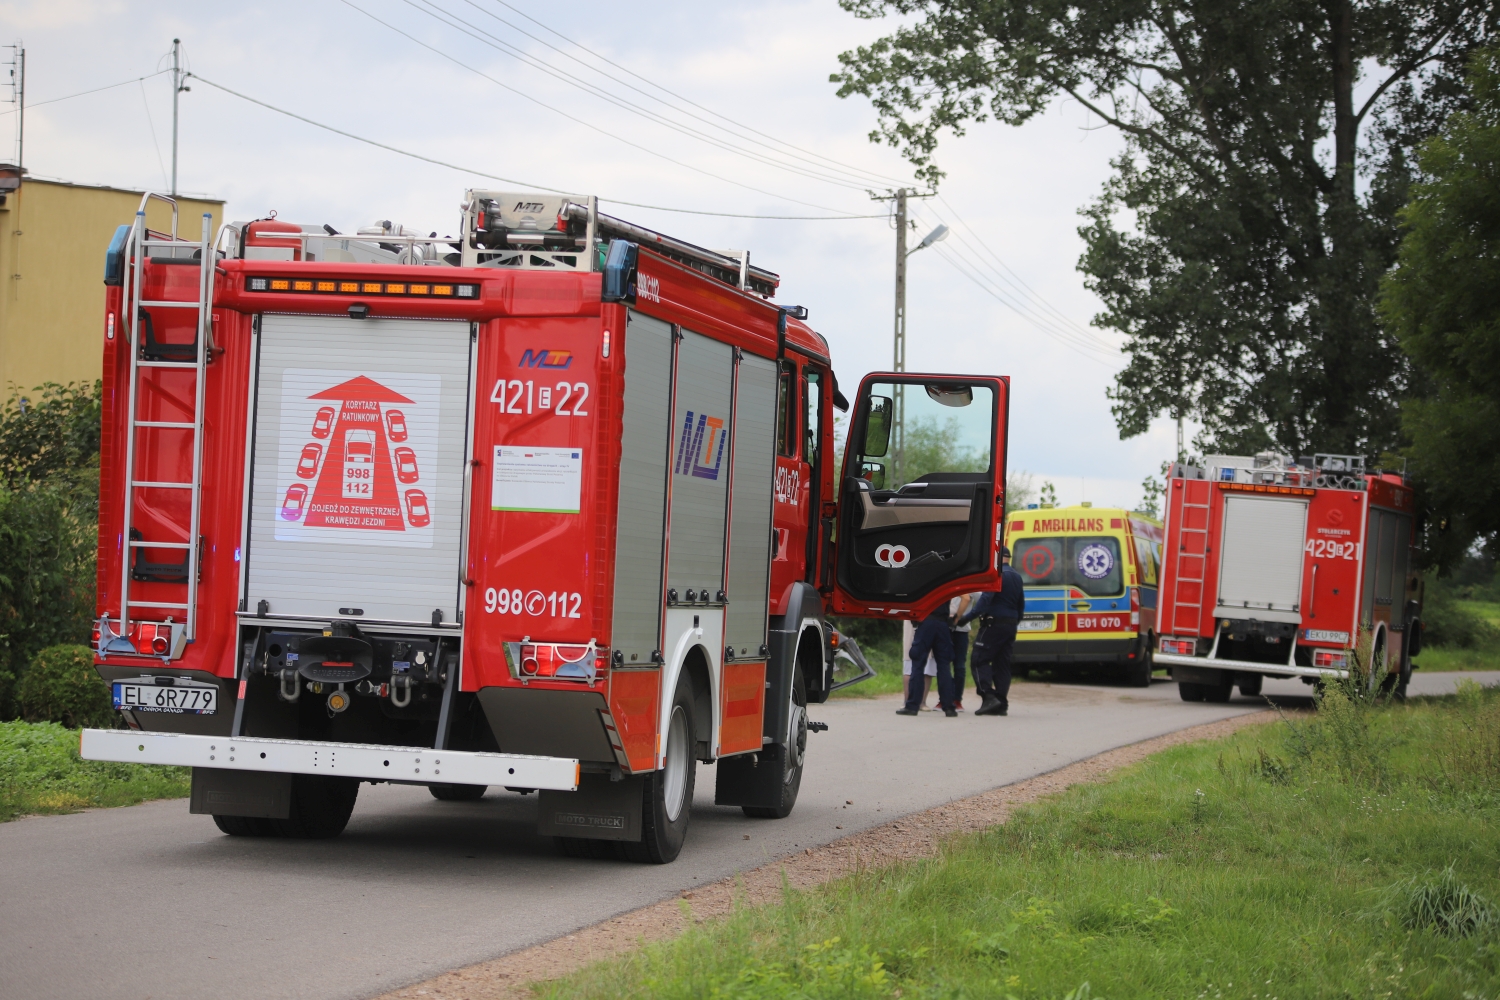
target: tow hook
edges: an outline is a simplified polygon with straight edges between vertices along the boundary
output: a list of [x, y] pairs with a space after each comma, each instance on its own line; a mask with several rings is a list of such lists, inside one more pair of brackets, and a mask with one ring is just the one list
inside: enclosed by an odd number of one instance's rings
[[[390, 700], [395, 707], [405, 707], [410, 704], [412, 684], [410, 678], [402, 675], [396, 675], [392, 677], [390, 688]], [[404, 692], [405, 698], [398, 697], [398, 692]]]
[[824, 722], [807, 721], [806, 726], [808, 732], [824, 732], [828, 731], [828, 724]]
[[298, 674], [295, 668], [289, 668], [279, 671], [280, 691], [280, 697], [286, 702], [296, 702], [300, 695], [300, 686], [298, 682]]

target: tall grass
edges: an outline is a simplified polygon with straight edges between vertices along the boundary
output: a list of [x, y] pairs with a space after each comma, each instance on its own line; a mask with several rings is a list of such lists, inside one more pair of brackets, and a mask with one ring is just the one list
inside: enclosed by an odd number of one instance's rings
[[939, 859], [858, 872], [815, 891], [787, 893], [780, 905], [745, 910], [619, 961], [604, 963], [547, 988], [552, 998], [598, 997], [849, 998], [1153, 998], [1500, 997], [1500, 960], [1490, 902], [1500, 890], [1500, 770], [1500, 692], [1468, 686], [1451, 699], [1391, 704], [1330, 689], [1318, 717], [1244, 730], [1230, 739], [1169, 749], [1103, 784], [1083, 786], [1020, 812], [1005, 826], [951, 842]]

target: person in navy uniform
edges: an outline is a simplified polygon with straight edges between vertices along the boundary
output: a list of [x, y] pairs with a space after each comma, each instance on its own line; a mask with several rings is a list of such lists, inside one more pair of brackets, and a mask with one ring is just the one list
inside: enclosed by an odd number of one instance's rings
[[969, 610], [958, 619], [959, 624], [978, 618], [982, 626], [974, 645], [971, 667], [982, 703], [974, 715], [1008, 715], [1008, 695], [1011, 679], [1011, 660], [1018, 625], [1025, 611], [1024, 584], [1021, 575], [1010, 566], [1010, 549], [1002, 546], [1000, 590], [982, 594]]
[[956, 695], [952, 670], [954, 651], [951, 635], [952, 619], [949, 602], [945, 601], [918, 625], [909, 652], [912, 670], [907, 686], [906, 704], [896, 714], [914, 716], [918, 714], [924, 697], [924, 670], [930, 653], [936, 661], [937, 684], [939, 696], [939, 706], [946, 717], [957, 717]]

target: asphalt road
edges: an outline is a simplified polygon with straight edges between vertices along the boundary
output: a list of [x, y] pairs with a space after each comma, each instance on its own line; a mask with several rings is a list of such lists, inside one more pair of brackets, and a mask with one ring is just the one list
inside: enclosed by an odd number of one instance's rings
[[[535, 798], [496, 790], [477, 803], [440, 803], [420, 787], [364, 786], [347, 833], [327, 843], [225, 838], [207, 817], [191, 816], [182, 800], [63, 816], [30, 818], [0, 825], [0, 998], [37, 998], [363, 998], [548, 939], [801, 849], [913, 812], [1049, 771], [1090, 755], [1186, 727], [1264, 708], [1264, 700], [1239, 698], [1225, 705], [1183, 704], [1169, 681], [1144, 689], [1067, 684], [1017, 684], [1008, 718], [896, 717], [892, 698], [834, 701], [809, 713], [831, 729], [810, 737], [809, 766], [794, 815], [783, 821], [747, 820], [739, 810], [713, 806], [713, 768], [700, 766], [691, 831], [683, 855], [667, 867], [566, 859], [534, 832]], [[1411, 693], [1440, 693], [1464, 675], [1493, 685], [1500, 674], [1418, 674]], [[1305, 703], [1308, 689], [1297, 681], [1269, 682], [1266, 693]]]

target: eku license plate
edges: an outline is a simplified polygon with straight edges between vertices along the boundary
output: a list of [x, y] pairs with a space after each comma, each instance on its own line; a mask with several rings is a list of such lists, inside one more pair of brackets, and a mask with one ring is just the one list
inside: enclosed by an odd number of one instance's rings
[[115, 708], [124, 710], [181, 714], [214, 714], [216, 710], [218, 689], [212, 686], [164, 686], [117, 682], [113, 686], [113, 703]]

